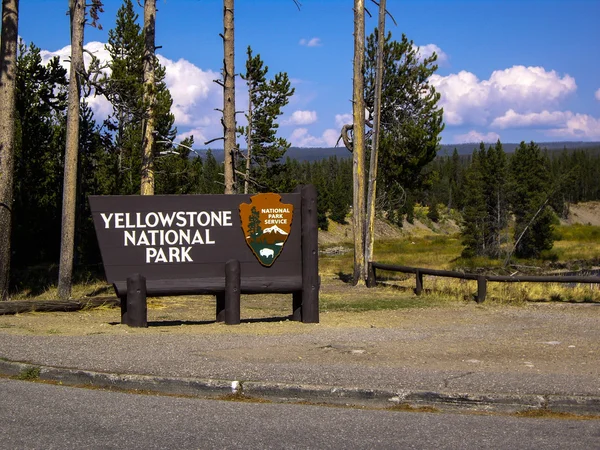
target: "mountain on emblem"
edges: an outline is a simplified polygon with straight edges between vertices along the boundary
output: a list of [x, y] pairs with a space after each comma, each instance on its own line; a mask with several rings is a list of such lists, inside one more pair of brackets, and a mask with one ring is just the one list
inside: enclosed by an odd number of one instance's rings
[[272, 193], [254, 195], [250, 198], [251, 203], [242, 203], [239, 208], [241, 223], [246, 242], [260, 263], [264, 266], [270, 267], [280, 254], [291, 230], [293, 214], [293, 205], [281, 203], [281, 195]]

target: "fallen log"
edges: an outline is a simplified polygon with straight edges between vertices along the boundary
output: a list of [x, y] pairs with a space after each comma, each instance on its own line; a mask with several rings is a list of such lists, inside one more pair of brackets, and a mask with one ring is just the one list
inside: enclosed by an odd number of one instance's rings
[[0, 315], [16, 314], [30, 312], [62, 312], [77, 311], [88, 308], [93, 308], [105, 305], [108, 306], [120, 306], [120, 300], [116, 297], [110, 295], [105, 297], [96, 297], [68, 300], [34, 300], [10, 301], [0, 302]]

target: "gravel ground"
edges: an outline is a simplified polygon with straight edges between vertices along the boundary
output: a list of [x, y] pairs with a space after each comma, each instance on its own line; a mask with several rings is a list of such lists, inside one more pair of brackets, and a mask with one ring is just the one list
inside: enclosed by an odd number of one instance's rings
[[322, 312], [320, 324], [303, 324], [286, 320], [290, 301], [272, 301], [267, 309], [262, 299], [243, 301], [241, 326], [229, 326], [214, 323], [214, 301], [203, 298], [180, 298], [152, 302], [149, 311], [149, 329], [135, 329], [119, 324], [120, 312], [117, 308], [103, 308], [73, 313], [31, 313], [0, 317], [0, 357], [10, 360], [107, 372], [222, 379], [248, 380], [389, 389], [426, 389], [483, 392], [588, 395], [600, 396], [600, 304], [532, 304], [518, 307], [459, 303], [438, 307], [366, 312]]

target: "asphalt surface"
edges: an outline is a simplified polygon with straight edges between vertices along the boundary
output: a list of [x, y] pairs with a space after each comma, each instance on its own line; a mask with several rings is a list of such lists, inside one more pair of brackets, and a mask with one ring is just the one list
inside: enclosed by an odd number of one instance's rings
[[316, 407], [312, 405], [268, 404], [167, 397], [110, 392], [0, 379], [0, 422], [2, 426], [0, 449], [170, 449], [356, 449], [546, 449], [596, 449], [600, 438], [600, 428], [595, 420], [512, 417], [508, 415], [412, 413], [408, 412], [347, 408]]
[[[321, 324], [299, 324], [285, 321], [262, 325], [276, 329], [271, 333], [254, 333], [252, 324], [237, 326], [196, 324], [185, 327], [162, 327], [159, 322], [145, 330], [131, 329], [123, 325], [111, 324], [112, 332], [105, 334], [73, 335], [55, 335], [34, 327], [20, 331], [0, 323], [0, 374], [41, 379], [62, 383], [205, 397], [221, 396], [234, 393], [286, 402], [330, 403], [382, 407], [404, 404], [419, 406], [431, 405], [441, 409], [468, 409], [509, 412], [537, 409], [600, 415], [600, 305], [555, 305], [487, 310], [470, 306], [462, 308], [382, 313], [390, 316], [388, 327], [369, 327], [369, 314], [362, 326], [329, 325], [323, 315]], [[28, 321], [26, 313], [15, 320]], [[63, 320], [72, 320], [67, 312]], [[409, 315], [412, 320], [402, 322]]]

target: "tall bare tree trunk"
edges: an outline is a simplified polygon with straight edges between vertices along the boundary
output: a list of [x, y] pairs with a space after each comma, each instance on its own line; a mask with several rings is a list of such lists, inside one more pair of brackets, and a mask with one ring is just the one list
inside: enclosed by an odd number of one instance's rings
[[223, 4], [224, 6], [223, 16], [224, 30], [223, 38], [224, 48], [224, 62], [223, 73], [224, 95], [223, 119], [224, 133], [224, 181], [225, 183], [224, 194], [234, 194], [234, 171], [233, 162], [236, 149], [235, 89], [234, 48], [234, 0], [224, 0]]
[[244, 194], [248, 194], [249, 190], [249, 187], [252, 149], [252, 122], [253, 118], [252, 115], [253, 111], [252, 94], [252, 88], [250, 85], [248, 93], [248, 121], [246, 143], [247, 143], [246, 164], [245, 173]]
[[364, 63], [365, 29], [364, 0], [354, 0], [354, 50], [353, 73], [353, 201], [354, 258], [353, 284], [365, 285], [366, 274], [364, 246], [365, 202], [365, 135], [364, 130], [365, 122], [364, 77], [363, 71]]
[[379, 0], [378, 31], [377, 57], [375, 79], [374, 106], [373, 129], [371, 148], [367, 202], [367, 222], [365, 250], [365, 262], [366, 264], [373, 259], [373, 250], [375, 235], [374, 229], [375, 220], [376, 187], [378, 163], [378, 151], [380, 132], [381, 102], [383, 75], [383, 53], [385, 41], [385, 28], [386, 0]]
[[156, 93], [155, 92], [155, 30], [156, 8], [156, 0], [145, 0], [144, 5], [144, 39], [145, 43], [144, 56], [144, 100], [143, 100], [145, 115], [143, 125], [142, 158], [141, 179], [141, 195], [154, 195], [154, 176], [153, 157], [154, 135], [154, 110]]
[[83, 49], [85, 14], [85, 0], [69, 0], [69, 6], [71, 33], [71, 60], [69, 86], [67, 120], [67, 129], [64, 168], [61, 245], [58, 286], [58, 296], [62, 299], [68, 299], [71, 293], [74, 246], [76, 199], [76, 190], [79, 142], [79, 121], [81, 85], [80, 78], [84, 68], [83, 63]]
[[14, 155], [15, 133], [15, 104], [18, 27], [18, 14], [19, 0], [2, 0], [2, 25], [0, 51], [0, 300], [8, 300], [10, 267], [13, 190]]

